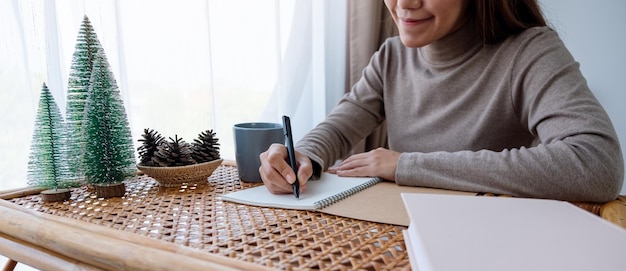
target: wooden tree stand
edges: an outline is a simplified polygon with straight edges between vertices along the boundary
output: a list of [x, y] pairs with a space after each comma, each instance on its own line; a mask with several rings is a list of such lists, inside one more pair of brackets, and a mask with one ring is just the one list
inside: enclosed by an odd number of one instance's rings
[[125, 195], [125, 185], [122, 181], [122, 183], [108, 184], [93, 184], [93, 185], [95, 189], [97, 197], [104, 198], [121, 197]]
[[69, 200], [71, 196], [70, 190], [68, 189], [51, 189], [40, 192], [40, 194], [44, 202], [57, 202]]

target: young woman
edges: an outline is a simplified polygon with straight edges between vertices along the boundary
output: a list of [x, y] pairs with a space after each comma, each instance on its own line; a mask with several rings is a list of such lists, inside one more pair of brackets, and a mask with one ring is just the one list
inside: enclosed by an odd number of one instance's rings
[[[307, 134], [297, 145], [298, 174], [301, 189], [306, 187], [307, 179], [325, 170], [344, 176], [377, 176], [401, 185], [418, 186], [576, 201], [606, 202], [615, 199], [621, 189], [624, 173], [624, 164], [617, 136], [608, 116], [589, 89], [578, 65], [555, 32], [547, 27], [536, 0], [385, 0], [386, 5], [399, 30], [399, 36], [387, 40], [373, 56], [362, 77], [323, 122]], [[285, 161], [286, 147], [276, 144], [262, 154], [260, 172], [266, 187], [273, 193], [290, 193], [295, 174]], [[335, 165], [336, 160], [345, 158], [353, 147], [379, 125], [385, 119], [387, 123], [389, 149], [379, 148], [365, 153], [355, 154]]]

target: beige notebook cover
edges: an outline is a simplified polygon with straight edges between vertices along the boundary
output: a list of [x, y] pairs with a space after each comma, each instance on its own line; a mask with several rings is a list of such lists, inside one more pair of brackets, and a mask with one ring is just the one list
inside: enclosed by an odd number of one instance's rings
[[257, 206], [304, 210], [312, 210], [345, 217], [374, 222], [408, 226], [409, 222], [408, 216], [400, 195], [402, 193], [452, 194], [475, 195], [475, 193], [461, 192], [437, 189], [400, 186], [390, 182], [381, 182], [379, 178], [365, 177], [343, 177], [324, 172], [319, 180], [315, 180], [307, 182], [307, 188], [300, 196], [299, 200], [290, 194], [276, 195], [270, 193], [263, 185], [223, 195], [222, 200]]
[[399, 186], [392, 182], [381, 182], [350, 197], [320, 210], [319, 211], [330, 214], [381, 223], [393, 224], [404, 226], [409, 226], [409, 218], [400, 193], [438, 194], [463, 195], [476, 195], [476, 193], [417, 187]]

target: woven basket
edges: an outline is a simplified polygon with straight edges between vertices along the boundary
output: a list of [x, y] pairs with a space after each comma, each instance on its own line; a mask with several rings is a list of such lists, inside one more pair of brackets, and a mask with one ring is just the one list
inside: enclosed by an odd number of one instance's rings
[[219, 159], [213, 161], [185, 166], [169, 167], [154, 167], [137, 165], [138, 169], [145, 174], [153, 178], [158, 182], [160, 186], [169, 187], [176, 187], [185, 184], [200, 184], [207, 183], [207, 179], [215, 170], [222, 163], [223, 159]]

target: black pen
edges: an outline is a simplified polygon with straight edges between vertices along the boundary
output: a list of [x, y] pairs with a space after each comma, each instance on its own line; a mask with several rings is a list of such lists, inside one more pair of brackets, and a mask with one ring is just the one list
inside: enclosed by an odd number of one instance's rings
[[295, 174], [296, 178], [292, 185], [294, 196], [299, 200], [299, 182], [297, 176], [297, 168], [295, 156], [295, 152], [293, 142], [292, 132], [290, 122], [290, 118], [287, 116], [283, 116], [283, 129], [285, 137], [286, 147], [287, 147], [289, 163]]

